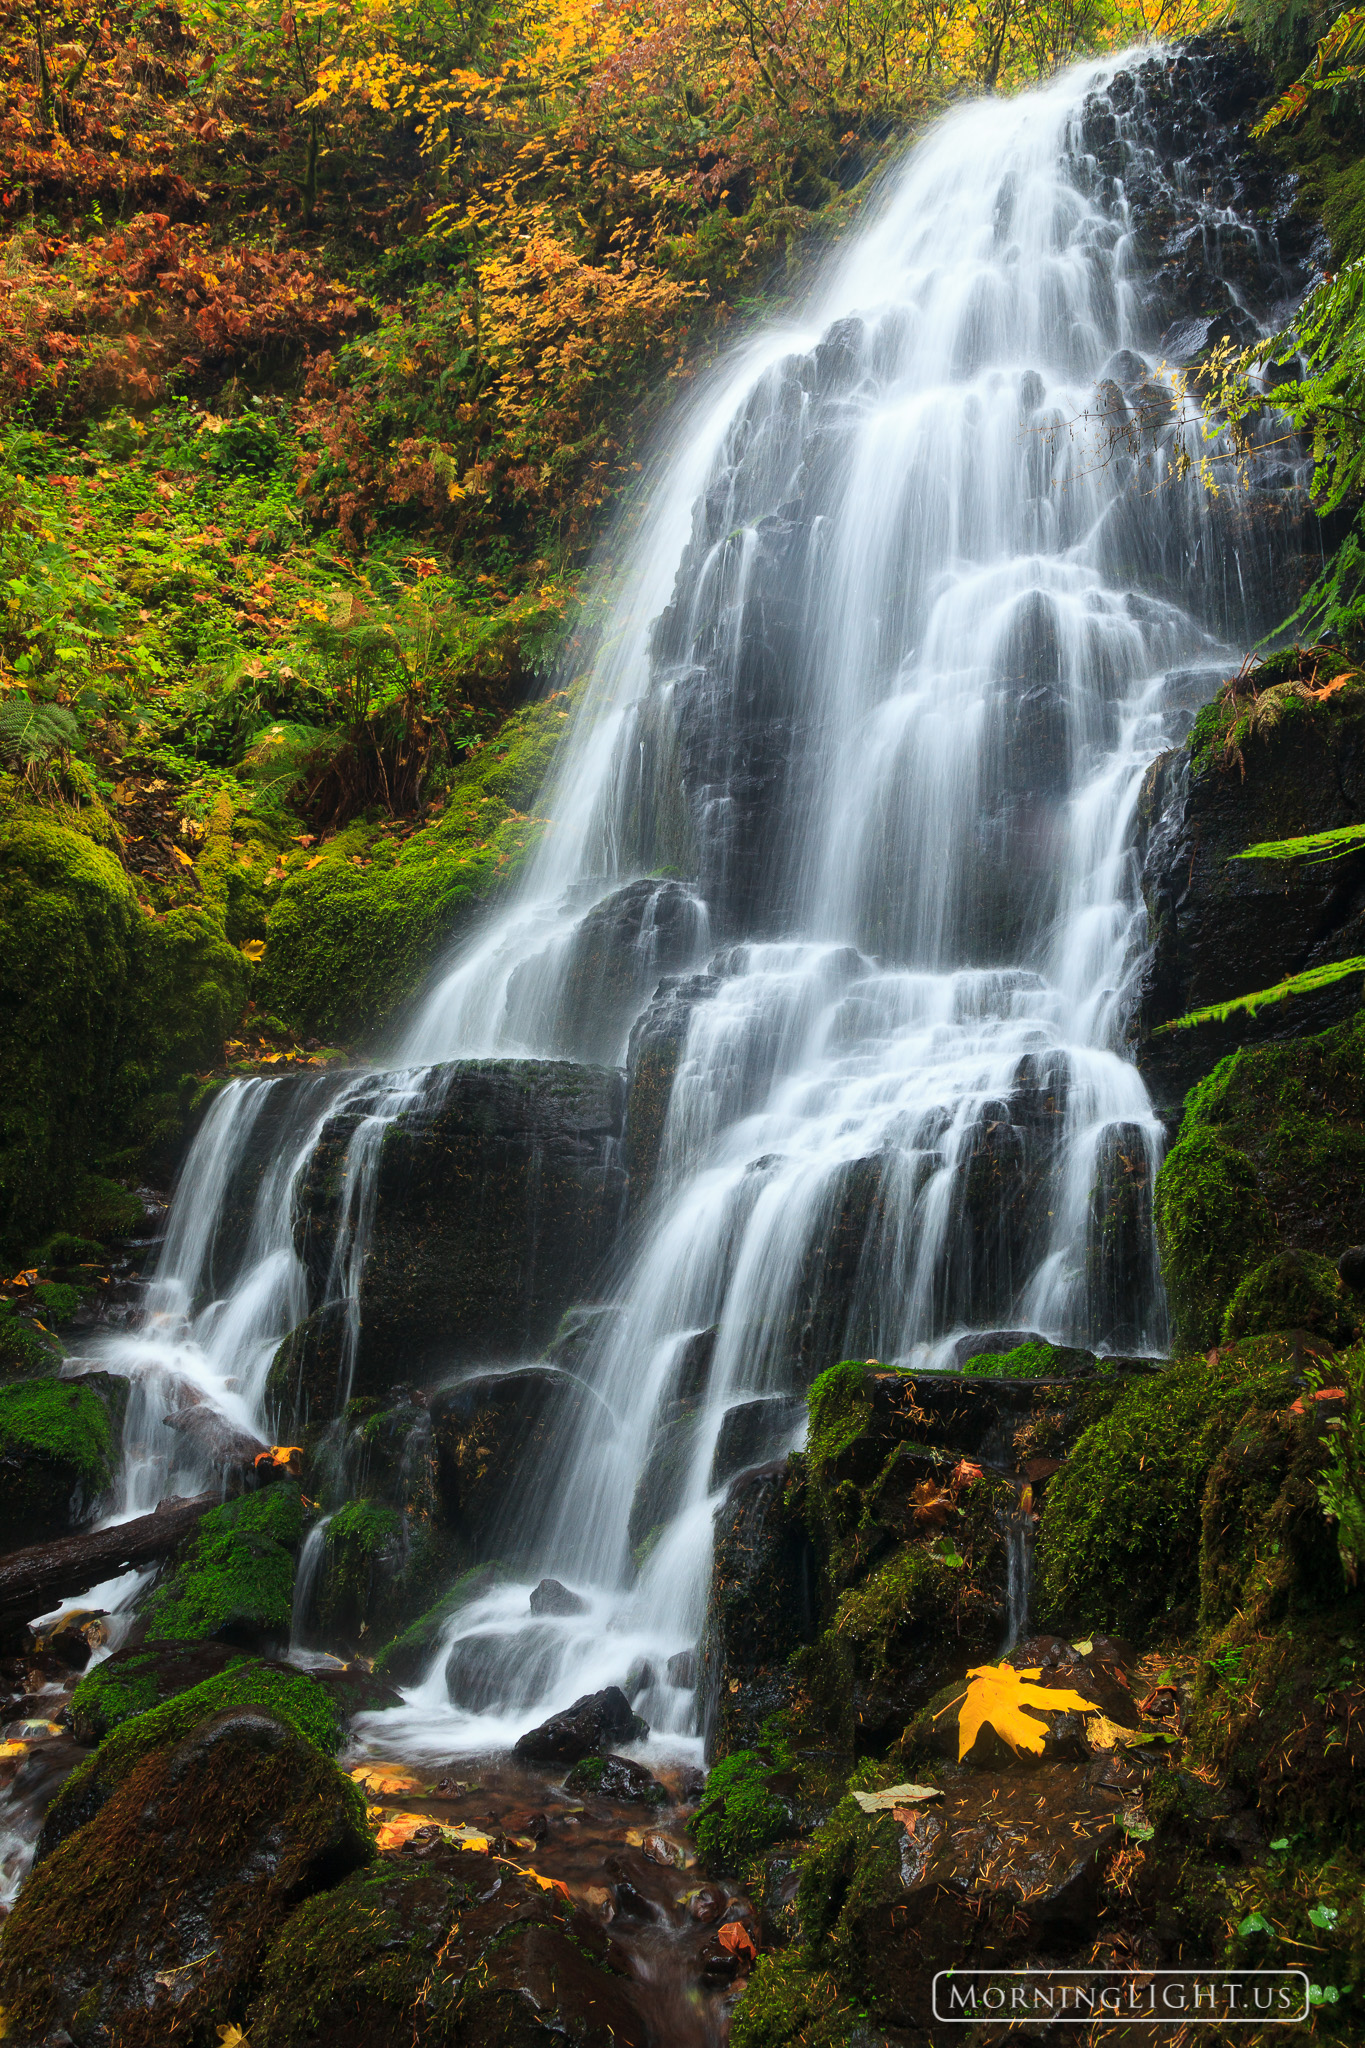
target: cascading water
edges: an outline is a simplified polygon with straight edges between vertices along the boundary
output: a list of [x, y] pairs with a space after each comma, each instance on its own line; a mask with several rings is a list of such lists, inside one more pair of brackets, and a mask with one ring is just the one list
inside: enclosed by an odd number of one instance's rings
[[[1273, 558], [1235, 480], [1215, 505], [1176, 460], [1200, 424], [1180, 422], [1156, 368], [1129, 193], [1175, 194], [1216, 277], [1223, 243], [1244, 257], [1258, 235], [1155, 148], [1144, 79], [1119, 59], [1080, 67], [1043, 91], [957, 109], [911, 153], [880, 208], [830, 268], [800, 330], [768, 331], [715, 375], [659, 469], [561, 770], [541, 805], [554, 820], [516, 896], [433, 984], [385, 1073], [305, 1089], [269, 1162], [245, 1168], [266, 1083], [236, 1084], [219, 1098], [187, 1166], [145, 1327], [102, 1359], [141, 1378], [127, 1510], [203, 1476], [152, 1448], [173, 1386], [194, 1388], [244, 1424], [260, 1421], [271, 1348], [309, 1306], [290, 1221], [294, 1186], [329, 1113], [356, 1105], [327, 1294], [347, 1304], [348, 1392], [379, 1145], [391, 1118], [448, 1081], [438, 1062], [488, 1054], [624, 1061], [666, 1044], [672, 1079], [652, 1189], [611, 1276], [614, 1304], [577, 1367], [594, 1392], [521, 1492], [517, 1555], [579, 1589], [584, 1613], [529, 1616], [526, 1584], [502, 1584], [455, 1616], [428, 1675], [384, 1727], [410, 1753], [496, 1748], [579, 1693], [640, 1670], [638, 1710], [675, 1743], [695, 1731], [694, 1694], [665, 1673], [702, 1630], [714, 1498], [732, 1472], [798, 1441], [803, 1387], [846, 1352], [943, 1367], [960, 1332], [1011, 1323], [1103, 1349], [1160, 1353], [1167, 1333], [1149, 1209], [1162, 1129], [1120, 1045], [1141, 927], [1131, 829], [1143, 772], [1275, 612]], [[617, 933], [610, 986], [583, 973], [604, 928]], [[224, 1216], [236, 1203], [235, 1278], [224, 1284]], [[1224, 297], [1244, 325], [1259, 316], [1239, 282]]]

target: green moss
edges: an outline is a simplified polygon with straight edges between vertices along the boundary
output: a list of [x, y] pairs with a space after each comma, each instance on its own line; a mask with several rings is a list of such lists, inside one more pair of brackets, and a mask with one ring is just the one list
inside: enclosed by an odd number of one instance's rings
[[962, 1370], [967, 1374], [1000, 1378], [1041, 1379], [1068, 1377], [1083, 1363], [1089, 1363], [1089, 1354], [1055, 1346], [1045, 1342], [1034, 1342], [1021, 1345], [1006, 1353], [980, 1353], [965, 1361]]
[[1197, 1112], [1188, 1111], [1181, 1137], [1164, 1161], [1157, 1177], [1154, 1210], [1165, 1281], [1179, 1342], [1196, 1348], [1216, 1344], [1226, 1305], [1249, 1266], [1258, 1262], [1273, 1243], [1273, 1220], [1252, 1161], [1213, 1130], [1201, 1127]]
[[1179, 1345], [1205, 1349], [1218, 1342], [1225, 1312], [1239, 1283], [1279, 1249], [1296, 1249], [1333, 1259], [1347, 1246], [1365, 1239], [1365, 1013], [1327, 1032], [1240, 1051], [1224, 1060], [1188, 1095], [1180, 1137], [1160, 1169], [1154, 1211]]
[[1238, 852], [1233, 858], [1241, 860], [1257, 859], [1279, 861], [1294, 861], [1304, 859], [1336, 859], [1365, 845], [1365, 824], [1353, 824], [1283, 840], [1259, 842]]
[[7, 1304], [0, 1311], [0, 1381], [31, 1378], [54, 1373], [62, 1360], [62, 1348], [48, 1335], [33, 1328]]
[[714, 1870], [735, 1871], [755, 1853], [783, 1836], [792, 1824], [788, 1804], [768, 1787], [773, 1767], [752, 1750], [737, 1750], [717, 1764], [710, 1774], [703, 1799], [688, 1826], [707, 1865]]
[[1346, 1291], [1334, 1264], [1325, 1258], [1296, 1250], [1279, 1253], [1253, 1270], [1239, 1283], [1225, 1314], [1221, 1338], [1226, 1343], [1277, 1331], [1302, 1330], [1332, 1345], [1350, 1342], [1360, 1331], [1360, 1322], [1351, 1296]]
[[1108, 1415], [1085, 1431], [1045, 1496], [1036, 1556], [1039, 1620], [1044, 1626], [1106, 1628], [1137, 1637], [1170, 1611], [1196, 1599], [1201, 1501], [1207, 1474], [1234, 1423], [1250, 1408], [1272, 1408], [1292, 1398], [1293, 1367], [1276, 1345], [1251, 1345], [1211, 1366], [1194, 1358], [1124, 1387]]
[[51, 1377], [13, 1382], [0, 1387], [0, 1461], [6, 1476], [0, 1499], [0, 1543], [13, 1546], [60, 1535], [89, 1515], [114, 1478], [117, 1442], [106, 1394], [119, 1405], [126, 1396], [125, 1384], [100, 1374], [97, 1385]]
[[66, 1283], [46, 1282], [39, 1284], [35, 1291], [35, 1298], [40, 1318], [48, 1328], [59, 1327], [71, 1321], [81, 1305], [81, 1294], [76, 1288]]
[[147, 1608], [148, 1640], [189, 1640], [239, 1629], [261, 1634], [287, 1636], [290, 1625], [296, 1550], [304, 1527], [299, 1488], [285, 1481], [210, 1511], [202, 1519], [187, 1552], [168, 1583], [154, 1594]]
[[374, 1661], [375, 1674], [399, 1685], [414, 1683], [430, 1664], [443, 1630], [453, 1614], [510, 1576], [505, 1567], [495, 1562], [476, 1566], [463, 1573], [442, 1597], [409, 1624], [379, 1652]]
[[812, 1967], [801, 1955], [789, 1952], [771, 1952], [761, 1955], [735, 2010], [730, 2036], [731, 2048], [789, 2048], [798, 2043], [804, 2048], [845, 2048], [857, 2036], [862, 2013], [842, 1995], [831, 1972]]
[[902, 1631], [950, 1625], [961, 1582], [961, 1572], [940, 1562], [926, 1544], [910, 1543], [880, 1566], [860, 1585], [842, 1592], [833, 1622], [837, 1635], [856, 1650], [859, 1668], [875, 1683], [891, 1679], [898, 1661], [898, 1637]]
[[146, 1224], [146, 1213], [140, 1198], [107, 1176], [86, 1174], [77, 1176], [64, 1207], [64, 1212], [73, 1230], [107, 1242], [134, 1235]]
[[799, 1881], [797, 1904], [806, 1959], [811, 1963], [832, 1964], [843, 1981], [850, 1981], [850, 1965], [856, 1973], [858, 1958], [857, 1922], [868, 1909], [902, 1892], [897, 1826], [891, 1815], [865, 1816], [851, 1797], [845, 1797], [812, 1838]]
[[73, 1693], [70, 1705], [73, 1723], [102, 1728], [106, 1733], [122, 1723], [154, 1708], [158, 1704], [159, 1692], [156, 1675], [157, 1658], [153, 1652], [112, 1667], [107, 1664], [97, 1665], [83, 1677]]
[[267, 948], [260, 975], [259, 1000], [300, 1032], [347, 1043], [385, 1023], [411, 997], [454, 934], [517, 875], [544, 824], [530, 814], [568, 726], [569, 697], [563, 693], [516, 713], [458, 774], [442, 819], [398, 847], [377, 828], [357, 826], [331, 840], [316, 867], [300, 862], [290, 874], [267, 920]]
[[[308, 1675], [257, 1661], [246, 1661], [119, 1724], [68, 1779], [50, 1810], [49, 1833], [59, 1839], [97, 1810], [151, 1752], [178, 1742], [202, 1721], [228, 1707], [242, 1705], [265, 1706], [326, 1755], [335, 1755], [341, 1746], [344, 1732], [328, 1692]], [[141, 1693], [141, 1683], [136, 1681], [128, 1690]]]

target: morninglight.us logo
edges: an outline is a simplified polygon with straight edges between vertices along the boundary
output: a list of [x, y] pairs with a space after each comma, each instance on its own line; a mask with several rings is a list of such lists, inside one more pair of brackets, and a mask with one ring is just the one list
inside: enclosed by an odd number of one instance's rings
[[1132, 1971], [1012, 1969], [940, 1971], [933, 1982], [933, 2018], [945, 2023], [1051, 2022], [1093, 2026], [1098, 2023], [1172, 2025], [1302, 2024], [1310, 2015], [1310, 1987], [1307, 1973], [1295, 1970], [1229, 1970], [1207, 1969]]

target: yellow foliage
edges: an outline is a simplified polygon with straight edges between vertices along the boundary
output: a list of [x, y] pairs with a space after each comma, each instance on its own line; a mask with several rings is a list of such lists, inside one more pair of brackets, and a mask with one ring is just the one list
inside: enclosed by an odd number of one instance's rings
[[970, 1669], [968, 1690], [962, 1695], [958, 1729], [960, 1762], [968, 1755], [983, 1724], [989, 1726], [1016, 1751], [1042, 1754], [1048, 1729], [1034, 1714], [1063, 1712], [1098, 1713], [1098, 1709], [1075, 1692], [1039, 1686], [1040, 1668], [1018, 1669], [1004, 1664]]

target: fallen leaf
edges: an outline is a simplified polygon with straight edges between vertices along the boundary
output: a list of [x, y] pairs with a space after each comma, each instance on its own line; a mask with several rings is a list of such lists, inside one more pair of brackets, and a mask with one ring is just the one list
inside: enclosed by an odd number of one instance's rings
[[217, 2031], [220, 2048], [251, 2048], [247, 2036], [236, 2024], [219, 2025]]
[[1086, 1723], [1085, 1738], [1088, 1746], [1093, 1750], [1109, 1752], [1126, 1745], [1135, 1732], [1113, 1722], [1101, 1713], [1097, 1713]]
[[275, 1445], [257, 1455], [253, 1462], [254, 1469], [258, 1470], [265, 1464], [277, 1469], [287, 1469], [302, 1462], [303, 1447]]
[[531, 1880], [541, 1889], [557, 1891], [567, 1899], [570, 1895], [567, 1885], [561, 1880], [547, 1877], [533, 1868], [512, 1865], [512, 1867], [521, 1875]]
[[249, 941], [242, 945], [239, 950], [246, 959], [253, 963], [258, 963], [264, 956], [266, 949], [265, 941], [257, 939]]
[[[1042, 1754], [1049, 1728], [1025, 1708], [1047, 1713], [1073, 1711], [1093, 1715], [1098, 1709], [1075, 1692], [1037, 1686], [1042, 1668], [1017, 1669], [1007, 1665], [976, 1667], [968, 1671], [969, 1686], [961, 1699], [959, 1722], [959, 1762], [968, 1755], [983, 1724], [991, 1727], [1013, 1750]], [[952, 1701], [936, 1719], [960, 1702]]]
[[410, 1812], [388, 1814], [378, 1827], [376, 1839], [380, 1852], [398, 1849], [419, 1834], [432, 1838], [439, 1837], [464, 1850], [487, 1854], [491, 1847], [489, 1838], [468, 1827], [447, 1825], [426, 1814]]
[[950, 1491], [940, 1488], [932, 1481], [925, 1480], [918, 1483], [912, 1491], [910, 1498], [911, 1517], [917, 1526], [935, 1526], [945, 1522], [957, 1507]]
[[26, 1755], [29, 1746], [26, 1742], [19, 1740], [7, 1740], [0, 1743], [0, 1759]]
[[183, 865], [187, 867], [193, 865], [192, 856], [179, 847], [172, 845], [171, 851], [175, 858]]
[[359, 1765], [350, 1772], [351, 1779], [372, 1795], [421, 1790], [420, 1780], [413, 1772], [404, 1768], [381, 1764]]
[[979, 1464], [964, 1458], [959, 1460], [952, 1473], [949, 1484], [954, 1487], [969, 1485], [985, 1477], [983, 1469]]
[[869, 1814], [892, 1810], [899, 1805], [909, 1805], [940, 1799], [944, 1796], [940, 1789], [911, 1783], [904, 1783], [876, 1792], [853, 1791], [852, 1796], [863, 1812]]
[[718, 1939], [723, 1948], [735, 1955], [746, 1954], [751, 1960], [756, 1958], [757, 1952], [754, 1942], [745, 1927], [738, 1921], [724, 1923], [718, 1930]]

